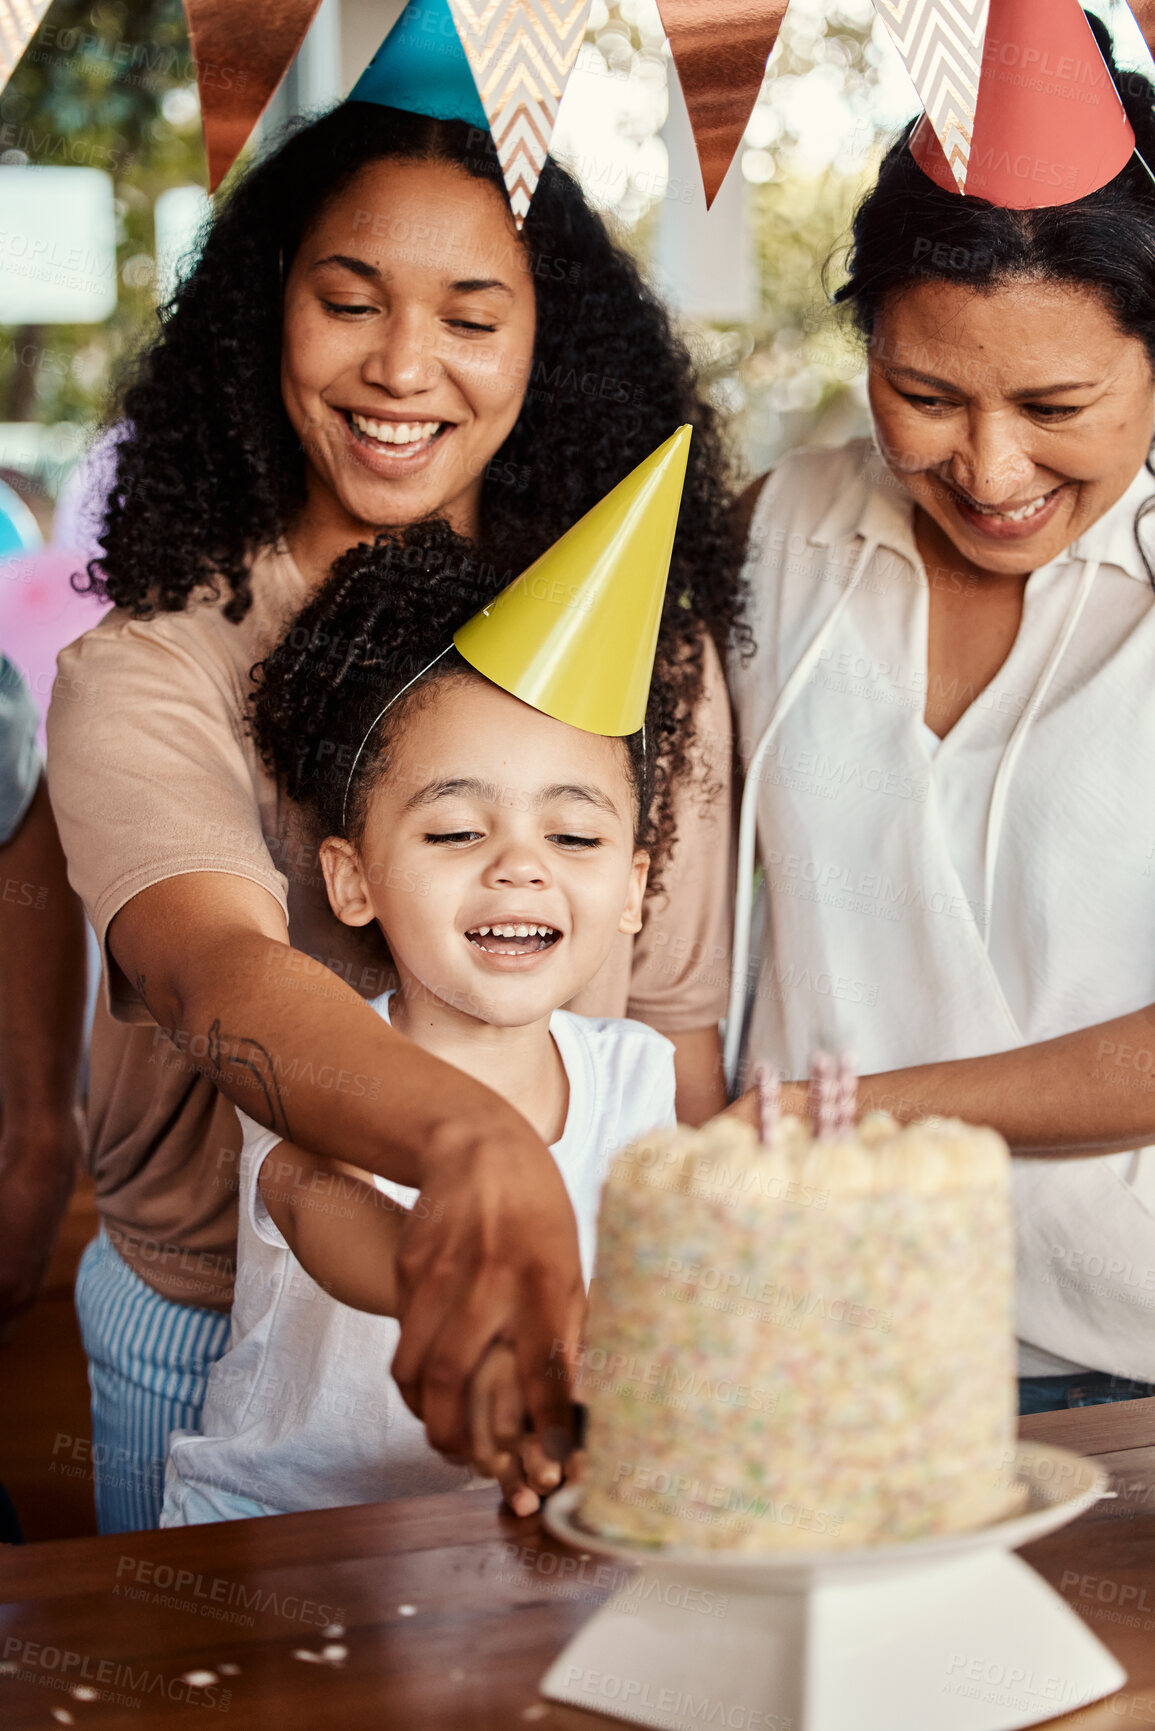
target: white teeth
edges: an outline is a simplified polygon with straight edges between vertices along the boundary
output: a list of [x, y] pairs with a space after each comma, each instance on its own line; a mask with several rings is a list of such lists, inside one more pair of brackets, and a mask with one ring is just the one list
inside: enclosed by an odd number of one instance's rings
[[443, 423], [436, 421], [401, 423], [379, 421], [351, 412], [350, 419], [355, 428], [364, 435], [384, 444], [395, 445], [406, 445], [430, 439], [437, 433]]
[[971, 508], [983, 516], [996, 517], [1009, 522], [1021, 522], [1038, 513], [1048, 504], [1052, 494], [1047, 494], [1021, 508], [1011, 511], [1004, 511], [997, 508], [972, 503]]
[[489, 935], [499, 938], [510, 939], [538, 936], [546, 938], [556, 935], [556, 929], [547, 925], [535, 925], [522, 923], [510, 924], [490, 926], [486, 925], [471, 929], [467, 936], [483, 937]]

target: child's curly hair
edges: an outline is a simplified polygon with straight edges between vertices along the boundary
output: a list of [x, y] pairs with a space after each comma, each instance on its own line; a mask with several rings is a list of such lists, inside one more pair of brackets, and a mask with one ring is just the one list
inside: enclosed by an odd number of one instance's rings
[[[519, 573], [480, 564], [476, 547], [440, 519], [427, 519], [348, 550], [335, 561], [329, 578], [291, 623], [270, 655], [254, 669], [251, 727], [260, 756], [286, 794], [304, 810], [320, 837], [336, 834], [357, 841], [363, 828], [371, 789], [387, 765], [390, 745], [421, 692], [439, 680], [481, 677], [449, 646], [454, 633]], [[651, 747], [675, 722], [679, 698], [655, 668], [644, 730], [622, 740], [637, 801], [636, 841], [651, 857], [651, 889], [659, 889], [658, 874], [674, 834], [668, 777], [655, 776]], [[412, 681], [411, 689], [373, 726], [375, 716]]]

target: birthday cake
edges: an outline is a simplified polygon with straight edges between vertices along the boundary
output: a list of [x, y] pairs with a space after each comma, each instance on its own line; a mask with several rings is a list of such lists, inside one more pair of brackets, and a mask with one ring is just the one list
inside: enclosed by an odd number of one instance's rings
[[947, 1119], [903, 1127], [877, 1113], [818, 1137], [798, 1118], [784, 1118], [766, 1143], [743, 1122], [719, 1119], [701, 1131], [665, 1130], [638, 1141], [617, 1158], [601, 1200], [597, 1262], [578, 1386], [588, 1412], [580, 1520], [593, 1531], [635, 1543], [749, 1550], [829, 1548], [902, 1541], [977, 1526], [1010, 1514], [1021, 1500], [1010, 1471], [1016, 1429], [1008, 1150], [998, 1134]]

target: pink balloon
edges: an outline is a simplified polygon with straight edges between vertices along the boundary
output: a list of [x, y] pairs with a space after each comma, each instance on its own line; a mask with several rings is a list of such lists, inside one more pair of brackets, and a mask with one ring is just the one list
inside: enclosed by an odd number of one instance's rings
[[74, 572], [83, 572], [90, 552], [50, 546], [0, 559], [0, 648], [22, 673], [40, 712], [40, 744], [45, 745], [43, 724], [55, 676], [57, 653], [98, 622], [107, 605], [93, 596], [77, 594], [69, 581]]

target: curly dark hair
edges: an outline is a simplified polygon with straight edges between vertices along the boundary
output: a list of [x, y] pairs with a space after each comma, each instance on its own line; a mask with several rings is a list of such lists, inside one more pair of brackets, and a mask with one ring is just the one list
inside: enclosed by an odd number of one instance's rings
[[[482, 678], [450, 645], [453, 633], [477, 611], [480, 590], [474, 546], [441, 519], [423, 521], [354, 547], [336, 559], [328, 579], [286, 629], [278, 644], [257, 668], [250, 710], [251, 728], [262, 760], [287, 794], [305, 813], [318, 837], [338, 835], [360, 840], [372, 788], [388, 767], [391, 745], [429, 687], [445, 680]], [[653, 759], [649, 746], [677, 699], [658, 675], [651, 684], [645, 729], [621, 740], [635, 797], [636, 844], [649, 852], [656, 880], [674, 828], [668, 797], [654, 799]], [[384, 705], [393, 706], [373, 725]]]
[[[184, 608], [195, 590], [218, 594], [226, 618], [238, 621], [250, 605], [249, 566], [254, 553], [282, 537], [305, 502], [305, 457], [282, 404], [280, 384], [282, 284], [298, 245], [323, 208], [366, 164], [384, 159], [449, 162], [475, 178], [504, 186], [491, 138], [477, 129], [360, 102], [348, 102], [297, 131], [240, 179], [212, 223], [197, 266], [162, 313], [161, 331], [124, 394], [116, 476], [102, 535], [103, 554], [89, 566], [88, 587], [138, 616]], [[521, 234], [526, 267], [532, 274], [538, 313], [532, 371], [518, 421], [488, 469], [482, 494], [477, 566], [485, 602], [551, 544], [682, 423], [695, 428], [658, 649], [657, 678], [666, 694], [651, 745], [658, 754], [657, 791], [685, 774], [708, 631], [722, 654], [732, 644], [749, 649], [741, 579], [742, 547], [733, 516], [726, 455], [714, 413], [698, 396], [692, 363], [665, 311], [567, 172], [549, 160]]]

